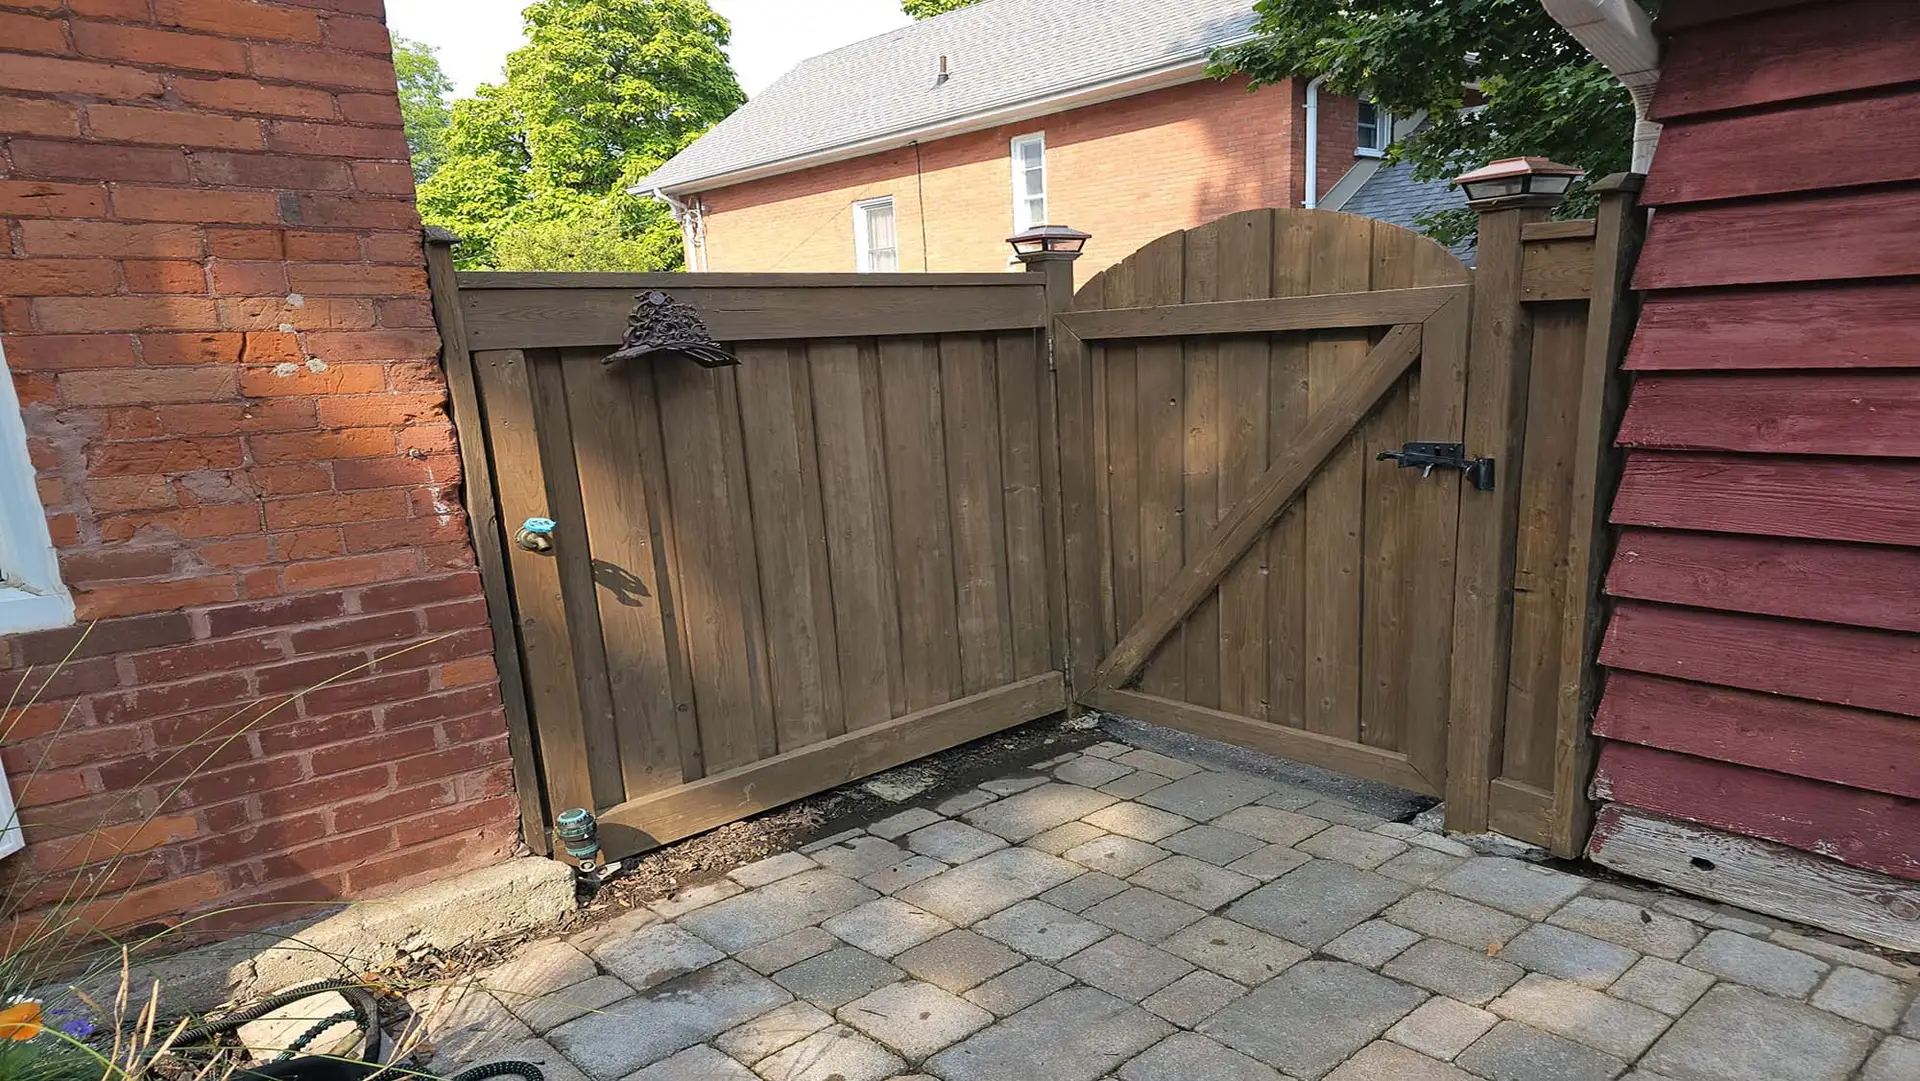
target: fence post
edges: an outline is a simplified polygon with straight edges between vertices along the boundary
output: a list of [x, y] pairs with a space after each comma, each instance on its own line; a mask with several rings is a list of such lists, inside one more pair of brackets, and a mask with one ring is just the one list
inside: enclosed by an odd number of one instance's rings
[[1612, 547], [1607, 515], [1619, 478], [1620, 455], [1614, 446], [1627, 388], [1619, 368], [1640, 308], [1629, 283], [1645, 232], [1646, 214], [1637, 202], [1645, 177], [1639, 174], [1613, 174], [1591, 185], [1602, 196], [1596, 223], [1592, 290], [1579, 389], [1569, 541], [1566, 557], [1568, 604], [1561, 630], [1560, 685], [1556, 699], [1553, 814], [1550, 849], [1563, 858], [1579, 858], [1591, 829], [1593, 806], [1586, 789], [1594, 766], [1591, 725], [1603, 682], [1597, 657], [1607, 615], [1602, 586]]
[[1548, 180], [1579, 172], [1539, 159], [1510, 159], [1457, 178], [1479, 216], [1478, 262], [1475, 273], [1468, 366], [1466, 428], [1467, 454], [1495, 458], [1496, 486], [1492, 493], [1464, 492], [1459, 519], [1454, 611], [1453, 676], [1450, 693], [1445, 825], [1450, 832], [1479, 833], [1488, 829], [1491, 785], [1502, 751], [1511, 655], [1512, 596], [1532, 337], [1531, 321], [1523, 305], [1523, 226], [1545, 219], [1564, 198], [1565, 183]]
[[543, 785], [535, 764], [533, 726], [526, 695], [500, 525], [475, 373], [466, 338], [452, 250], [457, 238], [444, 228], [430, 227], [423, 232], [433, 313], [442, 344], [441, 359], [447, 382], [463, 474], [462, 494], [487, 604], [496, 662], [508, 727], [509, 749], [519, 803], [522, 839], [539, 855], [550, 854]]
[[1086, 530], [1092, 514], [1092, 460], [1091, 377], [1085, 345], [1058, 325], [1057, 316], [1071, 308], [1074, 294], [1074, 266], [1087, 235], [1059, 229], [1071, 250], [1048, 250], [1044, 231], [1055, 227], [1043, 226], [1009, 240], [1026, 272], [1043, 277], [1047, 320], [1039, 342], [1048, 370], [1049, 402], [1043, 404], [1042, 463], [1047, 511], [1050, 632], [1054, 664], [1066, 674], [1070, 702], [1090, 686], [1091, 671], [1098, 662], [1097, 641], [1085, 638], [1092, 627], [1085, 598], [1099, 596], [1079, 570], [1094, 557]]

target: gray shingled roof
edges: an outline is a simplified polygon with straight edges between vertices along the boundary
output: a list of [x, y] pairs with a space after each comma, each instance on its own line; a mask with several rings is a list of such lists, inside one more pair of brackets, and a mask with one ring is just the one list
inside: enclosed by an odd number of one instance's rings
[[[805, 60], [634, 188], [686, 190], [699, 181], [937, 124], [1199, 59], [1216, 47], [1248, 37], [1253, 21], [1252, 0], [988, 0]], [[950, 79], [937, 85], [938, 59], [948, 56]]]
[[[1465, 195], [1444, 180], [1422, 181], [1414, 179], [1412, 165], [1406, 161], [1382, 166], [1338, 209], [1342, 212], [1377, 219], [1419, 231], [1418, 218], [1441, 210], [1467, 206]], [[1453, 247], [1454, 253], [1471, 266], [1474, 261], [1475, 245], [1469, 241]]]

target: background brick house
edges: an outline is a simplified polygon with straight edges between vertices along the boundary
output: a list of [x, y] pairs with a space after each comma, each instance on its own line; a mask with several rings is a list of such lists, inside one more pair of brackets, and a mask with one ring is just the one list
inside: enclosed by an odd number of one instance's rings
[[[1130, 0], [1096, 5], [1070, 0], [997, 0], [938, 17], [807, 60], [632, 190], [672, 201], [686, 226], [688, 267], [716, 271], [990, 271], [1008, 268], [1007, 235], [1037, 221], [1069, 224], [1094, 236], [1076, 269], [1081, 281], [1167, 232], [1198, 226], [1232, 212], [1274, 206], [1340, 207], [1373, 173], [1394, 121], [1368, 104], [1296, 80], [1250, 93], [1245, 78], [1216, 81], [1205, 73], [1212, 49], [1250, 36], [1254, 15], [1246, 0]], [[1392, 204], [1401, 225], [1435, 205], [1463, 205], [1442, 185], [1413, 185], [1421, 198]]]
[[[0, 400], [0, 493], [13, 491], [0, 536], [0, 698], [40, 696], [7, 733], [4, 764], [25, 823], [26, 850], [0, 867], [17, 879], [131, 851], [109, 883], [135, 889], [97, 918], [118, 925], [240, 903], [360, 895], [499, 858], [514, 844], [515, 804], [484, 603], [474, 572], [381, 0], [0, 0], [0, 347], [19, 408]], [[251, 724], [270, 707], [333, 676], [339, 680]]]

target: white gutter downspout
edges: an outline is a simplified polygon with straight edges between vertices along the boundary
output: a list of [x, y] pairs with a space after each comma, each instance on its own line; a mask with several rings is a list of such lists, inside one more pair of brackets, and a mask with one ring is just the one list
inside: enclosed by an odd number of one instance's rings
[[675, 220], [681, 226], [683, 239], [683, 256], [688, 270], [694, 272], [706, 271], [707, 267], [704, 222], [695, 198], [695, 205], [690, 206], [662, 190], [655, 188], [647, 193], [669, 206]]
[[1541, 0], [1546, 10], [1602, 63], [1630, 93], [1636, 110], [1636, 124], [1631, 171], [1644, 174], [1650, 169], [1662, 125], [1647, 118], [1659, 79], [1660, 48], [1650, 16], [1633, 0]]
[[1324, 75], [1311, 79], [1307, 85], [1305, 102], [1306, 122], [1305, 186], [1302, 207], [1309, 209], [1315, 208], [1319, 200], [1318, 163], [1319, 155], [1319, 103], [1320, 89], [1325, 79]]

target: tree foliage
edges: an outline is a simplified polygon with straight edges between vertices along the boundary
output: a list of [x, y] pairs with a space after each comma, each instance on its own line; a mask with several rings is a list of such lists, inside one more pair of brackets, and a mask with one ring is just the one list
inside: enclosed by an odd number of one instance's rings
[[[1498, 158], [1535, 154], [1584, 168], [1591, 179], [1629, 167], [1635, 113], [1626, 91], [1534, 0], [1255, 0], [1256, 38], [1216, 54], [1215, 74], [1247, 73], [1257, 86], [1299, 77], [1324, 76], [1327, 88], [1344, 94], [1368, 93], [1375, 102], [1401, 117], [1425, 110], [1428, 123], [1389, 150], [1389, 159], [1409, 161], [1418, 180], [1447, 179]], [[1473, 234], [1474, 222], [1470, 212], [1452, 210], [1423, 223], [1435, 237], [1450, 244]], [[1577, 189], [1562, 213], [1581, 216], [1590, 210], [1593, 200]], [[1659, 0], [1638, 0], [1653, 11]]]
[[915, 19], [922, 20], [980, 2], [980, 0], [901, 0], [902, 11]]
[[442, 69], [434, 47], [397, 36], [393, 40], [393, 59], [398, 80], [400, 107], [416, 181], [423, 181], [437, 170], [444, 136], [451, 119], [450, 100], [455, 88]]
[[528, 44], [508, 56], [504, 83], [480, 86], [474, 97], [456, 102], [441, 144], [441, 166], [419, 189], [424, 219], [460, 235], [459, 262], [464, 268], [675, 270], [682, 260], [677, 226], [658, 202], [626, 194], [625, 188], [655, 169], [746, 100], [723, 50], [731, 28], [704, 0], [536, 0], [524, 12]]

